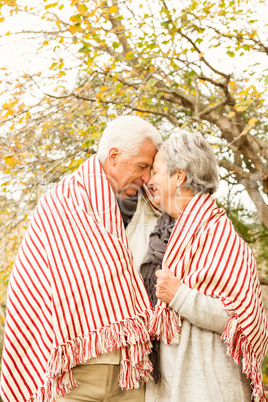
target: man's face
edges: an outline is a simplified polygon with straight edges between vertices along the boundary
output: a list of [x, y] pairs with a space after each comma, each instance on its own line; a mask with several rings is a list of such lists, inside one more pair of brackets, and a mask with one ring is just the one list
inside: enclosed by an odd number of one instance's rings
[[110, 175], [107, 177], [116, 195], [120, 197], [127, 197], [134, 196], [144, 183], [147, 184], [151, 175], [151, 169], [156, 151], [155, 146], [149, 141], [144, 141], [137, 155], [126, 157], [115, 148], [110, 151]]

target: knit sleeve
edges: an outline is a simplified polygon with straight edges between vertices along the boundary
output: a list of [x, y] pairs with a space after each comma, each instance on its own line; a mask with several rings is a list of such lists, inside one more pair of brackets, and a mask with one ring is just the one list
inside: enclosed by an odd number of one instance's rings
[[186, 284], [182, 284], [171, 302], [169, 306], [194, 325], [204, 329], [222, 334], [226, 327], [228, 321], [230, 317], [223, 308], [223, 305], [220, 299], [205, 295], [194, 289], [189, 288]]

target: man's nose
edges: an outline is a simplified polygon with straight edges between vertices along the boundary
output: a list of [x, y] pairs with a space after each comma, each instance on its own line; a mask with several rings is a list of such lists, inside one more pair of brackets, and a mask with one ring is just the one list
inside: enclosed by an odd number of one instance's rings
[[151, 177], [151, 169], [149, 166], [148, 169], [145, 170], [143, 174], [142, 179], [145, 184], [149, 184], [148, 183]]

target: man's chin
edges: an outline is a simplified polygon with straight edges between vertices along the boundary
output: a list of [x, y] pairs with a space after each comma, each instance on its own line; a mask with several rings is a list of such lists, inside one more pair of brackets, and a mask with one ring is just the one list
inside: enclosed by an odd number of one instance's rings
[[134, 197], [140, 189], [140, 186], [139, 188], [135, 188], [129, 189], [126, 190], [125, 193], [127, 197]]
[[124, 188], [124, 189], [117, 193], [117, 196], [121, 198], [131, 197], [135, 196], [140, 189], [140, 188], [142, 188], [137, 185], [133, 184], [134, 185], [129, 185], [129, 186]]

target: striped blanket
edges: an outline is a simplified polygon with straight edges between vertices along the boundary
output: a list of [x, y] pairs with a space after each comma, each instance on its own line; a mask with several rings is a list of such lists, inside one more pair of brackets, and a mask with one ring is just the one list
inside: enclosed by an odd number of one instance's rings
[[[163, 267], [167, 266], [181, 281], [191, 288], [196, 289], [205, 295], [220, 298], [226, 311], [231, 315], [222, 337], [227, 343], [227, 352], [238, 363], [243, 356], [243, 372], [252, 379], [254, 401], [266, 401], [264, 393], [261, 368], [268, 341], [268, 327], [261, 296], [261, 287], [259, 282], [254, 258], [249, 248], [242, 239], [238, 236], [223, 209], [219, 209], [210, 194], [204, 195], [198, 193], [188, 204], [182, 212], [171, 235], [163, 260]], [[150, 332], [155, 337], [167, 343], [178, 343], [182, 323], [179, 315], [162, 302], [158, 302], [151, 324]]]
[[[151, 305], [141, 278], [133, 268], [133, 262], [120, 212], [113, 192], [99, 163], [97, 157], [93, 156], [81, 166], [75, 173], [68, 176], [40, 199], [20, 248], [9, 283], [1, 384], [1, 394], [4, 401], [17, 402], [31, 401], [36, 402], [54, 401], [57, 396], [62, 396], [78, 386], [71, 369], [78, 364], [97, 356], [121, 348], [121, 362], [119, 384], [122, 388], [130, 389], [139, 386], [139, 381], [146, 381], [151, 378], [150, 373], [152, 369], [148, 356], [151, 347], [148, 331], [149, 318], [152, 313]], [[144, 200], [151, 205], [149, 195], [144, 191]]]

